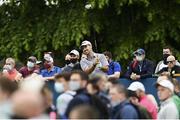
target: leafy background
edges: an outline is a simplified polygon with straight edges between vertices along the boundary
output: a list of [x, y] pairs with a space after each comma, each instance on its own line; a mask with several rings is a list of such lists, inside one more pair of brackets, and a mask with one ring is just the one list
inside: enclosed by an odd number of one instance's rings
[[[1, 59], [11, 56], [22, 62], [26, 60], [29, 55], [34, 55], [41, 59], [44, 51], [50, 51], [54, 52], [57, 64], [63, 67], [64, 61], [64, 57], [70, 50], [79, 48], [81, 42], [86, 39], [91, 41], [94, 47], [94, 51], [101, 52], [108, 50], [112, 52], [115, 60], [120, 61], [120, 62], [125, 70], [128, 63], [131, 59], [132, 52], [138, 48], [144, 48], [146, 51], [146, 57], [156, 62], [162, 59], [162, 48], [167, 45], [172, 47], [176, 56], [180, 61], [180, 55], [179, 51], [180, 45], [180, 0], [8, 0], [4, 2], [0, 7], [0, 55]], [[86, 4], [91, 4], [92, 8], [88, 9], [84, 8]]]

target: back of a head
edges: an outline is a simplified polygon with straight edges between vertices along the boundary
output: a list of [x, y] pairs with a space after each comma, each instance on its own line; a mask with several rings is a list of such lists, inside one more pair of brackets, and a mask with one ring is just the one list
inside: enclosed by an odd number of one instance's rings
[[103, 52], [104, 55], [110, 57], [108, 58], [112, 59], [112, 53], [108, 51]]
[[118, 92], [119, 93], [123, 93], [127, 99], [128, 93], [128, 92], [126, 88], [124, 88], [126, 87], [121, 84], [117, 83], [115, 83], [114, 85], [113, 83], [113, 88], [115, 88]]
[[10, 95], [14, 93], [18, 88], [18, 84], [12, 81], [5, 77], [1, 76], [0, 77], [0, 87], [1, 91], [5, 92]]
[[70, 80], [70, 76], [71, 74], [67, 72], [62, 72], [64, 73], [57, 74], [55, 77], [56, 80], [62, 78], [66, 79], [65, 80], [65, 81], [69, 81]]
[[70, 112], [69, 120], [70, 119], [100, 119], [100, 115], [98, 111], [93, 107], [89, 105], [80, 105], [76, 107]]
[[88, 81], [89, 79], [88, 75], [84, 72], [80, 70], [75, 70], [71, 72], [71, 76], [74, 74], [78, 74], [80, 76], [81, 80], [83, 80]]

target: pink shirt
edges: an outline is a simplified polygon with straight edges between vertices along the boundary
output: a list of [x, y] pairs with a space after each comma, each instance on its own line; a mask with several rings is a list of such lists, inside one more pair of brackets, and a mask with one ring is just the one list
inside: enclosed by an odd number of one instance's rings
[[146, 97], [148, 96], [144, 96], [140, 98], [140, 104], [147, 109], [147, 110], [151, 115], [153, 119], [157, 119], [157, 111], [158, 113], [156, 106]]

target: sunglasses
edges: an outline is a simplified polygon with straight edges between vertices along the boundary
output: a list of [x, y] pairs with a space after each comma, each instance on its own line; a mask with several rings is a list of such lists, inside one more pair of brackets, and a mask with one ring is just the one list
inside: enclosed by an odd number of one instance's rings
[[81, 47], [82, 50], [87, 47], [87, 45], [84, 45], [82, 46]]
[[167, 63], [173, 63], [175, 61], [167, 61]]

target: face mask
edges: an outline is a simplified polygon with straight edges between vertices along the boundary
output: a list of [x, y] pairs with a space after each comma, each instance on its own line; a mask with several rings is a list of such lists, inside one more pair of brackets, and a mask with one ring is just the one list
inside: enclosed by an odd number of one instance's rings
[[118, 101], [111, 101], [112, 108], [113, 107], [114, 107], [120, 104], [122, 102]]
[[27, 67], [29, 68], [33, 68], [34, 67], [34, 63], [33, 63], [29, 61], [27, 63]]
[[14, 68], [10, 65], [5, 65], [3, 69], [7, 71], [10, 71]]
[[143, 59], [143, 57], [141, 56], [136, 56], [136, 60], [138, 61], [142, 61]]
[[52, 65], [48, 63], [44, 63], [44, 67], [47, 69], [49, 69], [51, 66]]
[[166, 66], [167, 64], [167, 57], [171, 55], [169, 54], [163, 54], [163, 62]]
[[70, 90], [75, 91], [79, 89], [80, 89], [80, 83], [75, 81], [71, 81], [70, 80], [69, 85]]
[[74, 64], [79, 60], [76, 59], [71, 59], [70, 62]]
[[64, 92], [64, 87], [62, 83], [57, 82], [56, 81], [54, 86], [57, 93], [61, 93]]

